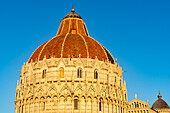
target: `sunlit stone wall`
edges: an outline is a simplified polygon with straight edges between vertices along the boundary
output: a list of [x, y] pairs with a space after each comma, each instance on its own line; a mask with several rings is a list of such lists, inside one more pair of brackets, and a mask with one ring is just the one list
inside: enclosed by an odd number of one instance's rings
[[37, 62], [33, 62], [27, 63], [22, 66], [21, 75], [17, 85], [16, 92], [15, 109], [15, 113], [127, 113], [127, 93], [125, 80], [123, 83], [122, 70], [119, 66], [116, 61], [113, 65], [109, 62], [100, 61], [96, 58], [97, 59], [83, 58], [54, 58], [48, 59], [44, 58], [43, 60]]

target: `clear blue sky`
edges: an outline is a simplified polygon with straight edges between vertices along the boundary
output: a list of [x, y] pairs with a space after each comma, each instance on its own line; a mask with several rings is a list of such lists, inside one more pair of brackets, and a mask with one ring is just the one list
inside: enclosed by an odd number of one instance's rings
[[97, 0], [33, 0], [1, 0], [0, 5], [0, 37], [1, 41], [0, 48], [1, 53], [0, 58], [0, 92], [0, 105], [1, 113], [14, 113], [15, 88], [20, 75], [20, 73], [16, 71], [21, 69], [24, 62], [27, 62], [30, 56], [37, 47], [54, 36], [56, 35], [60, 22], [66, 14], [70, 12], [73, 5], [75, 6], [75, 11], [82, 16], [86, 23], [90, 36], [97, 40], [111, 52], [114, 58], [117, 58], [120, 65], [128, 73], [124, 73], [124, 78], [127, 83], [128, 97], [128, 101], [134, 99], [135, 92], [140, 100], [146, 101], [149, 99], [151, 106], [156, 99], [159, 91], [160, 91], [165, 101], [170, 105], [170, 64], [170, 0]]

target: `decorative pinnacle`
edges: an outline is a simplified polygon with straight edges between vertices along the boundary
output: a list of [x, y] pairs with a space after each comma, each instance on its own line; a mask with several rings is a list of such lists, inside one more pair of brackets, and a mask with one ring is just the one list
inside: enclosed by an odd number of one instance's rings
[[158, 97], [160, 99], [162, 98], [162, 94], [161, 96], [160, 91]]
[[137, 99], [137, 94], [135, 94], [135, 99]]
[[72, 12], [74, 12], [74, 6], [72, 6]]

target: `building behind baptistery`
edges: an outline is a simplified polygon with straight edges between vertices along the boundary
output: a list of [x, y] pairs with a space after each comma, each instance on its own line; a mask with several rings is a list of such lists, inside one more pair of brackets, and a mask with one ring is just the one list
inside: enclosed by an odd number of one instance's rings
[[170, 108], [168, 104], [162, 99], [162, 95], [159, 93], [158, 97], [157, 95], [158, 98], [154, 103], [152, 106], [153, 107], [150, 107], [149, 100], [146, 101], [148, 102], [145, 102], [141, 100], [137, 99], [137, 95], [135, 93], [135, 99], [129, 102], [128, 105], [128, 113], [170, 113]]
[[121, 67], [118, 65], [117, 60], [115, 60], [107, 49], [94, 39], [90, 37], [84, 21], [81, 16], [74, 12], [74, 7], [71, 12], [72, 13], [67, 14], [61, 22], [56, 36], [47, 41], [43, 44], [38, 47], [33, 53], [28, 61], [22, 67], [20, 78], [16, 88], [15, 113], [127, 113], [127, 93], [126, 84], [123, 80], [122, 71]]

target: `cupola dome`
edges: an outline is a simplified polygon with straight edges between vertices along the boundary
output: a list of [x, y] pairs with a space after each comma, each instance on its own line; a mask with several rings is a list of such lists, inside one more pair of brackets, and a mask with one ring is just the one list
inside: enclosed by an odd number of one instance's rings
[[152, 107], [152, 109], [165, 109], [169, 108], [168, 104], [162, 99], [161, 100], [162, 96], [159, 92], [158, 98], [154, 103]]
[[67, 14], [64, 18], [78, 18], [82, 19], [80, 15], [76, 13], [75, 14], [74, 7], [72, 7], [72, 9], [71, 13]]
[[34, 62], [39, 61], [46, 57], [48, 59], [52, 58], [50, 57], [61, 58], [87, 58], [96, 59], [96, 58], [101, 61], [107, 61], [113, 63], [114, 63], [114, 60], [112, 56], [109, 51], [98, 42], [94, 39], [89, 36], [88, 31], [86, 27], [86, 25], [84, 21], [81, 17], [81, 16], [76, 13], [75, 12], [73, 7], [71, 13], [67, 14], [61, 22], [56, 36], [46, 42], [37, 48], [34, 52], [30, 58], [28, 62]]

